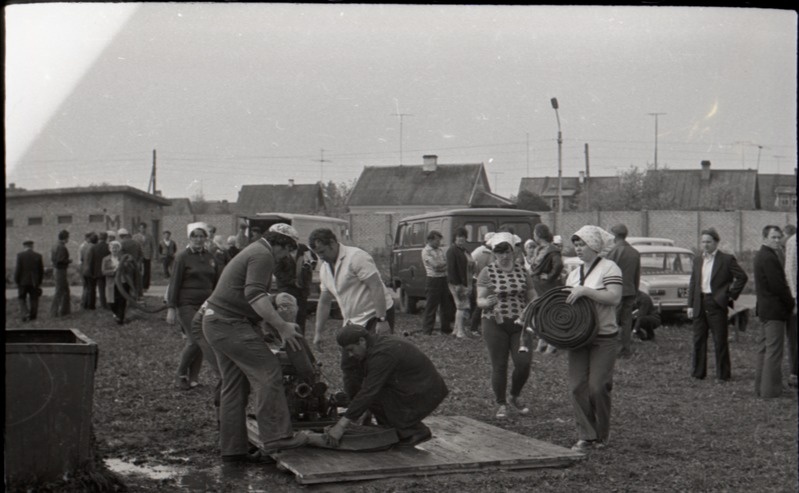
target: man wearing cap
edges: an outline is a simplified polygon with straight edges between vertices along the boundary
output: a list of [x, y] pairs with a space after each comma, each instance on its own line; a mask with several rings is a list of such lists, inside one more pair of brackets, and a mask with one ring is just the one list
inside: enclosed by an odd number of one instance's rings
[[91, 267], [89, 262], [88, 255], [93, 246], [97, 244], [98, 240], [98, 235], [94, 232], [90, 232], [85, 235], [84, 241], [79, 247], [78, 253], [79, 257], [79, 264], [78, 269], [82, 279], [81, 308], [94, 310], [96, 303], [95, 283], [94, 279], [91, 275]]
[[[268, 292], [276, 263], [296, 247], [298, 236], [294, 227], [284, 224], [280, 228], [266, 233], [264, 237], [246, 247], [225, 267], [213, 292], [207, 301], [202, 323], [203, 332], [217, 359], [222, 379], [220, 402], [220, 448], [224, 462], [269, 462], [268, 454], [307, 444], [307, 434], [293, 434], [290, 414], [282, 381], [283, 377], [280, 362], [263, 340], [260, 324], [265, 322], [276, 330], [286, 346], [298, 351], [302, 347], [296, 324], [284, 321], [278, 313]], [[250, 388], [256, 393], [254, 409], [263, 448], [253, 455], [247, 454], [249, 448], [246, 422], [246, 413]]]
[[625, 224], [617, 224], [610, 229], [614, 236], [614, 246], [605, 257], [617, 264], [621, 270], [623, 278], [622, 299], [616, 308], [620, 339], [619, 358], [629, 358], [632, 354], [632, 313], [640, 282], [640, 253], [626, 241], [628, 230]]
[[120, 255], [129, 254], [133, 259], [136, 265], [136, 269], [133, 290], [134, 290], [133, 297], [139, 299], [142, 294], [142, 272], [141, 267], [143, 254], [142, 249], [140, 244], [132, 238], [128, 230], [124, 228], [118, 229], [118, 236], [121, 247]]
[[705, 379], [707, 364], [707, 347], [708, 331], [712, 334], [714, 343], [717, 378], [722, 382], [731, 379], [731, 367], [728, 340], [728, 309], [738, 297], [746, 284], [748, 277], [733, 255], [721, 252], [718, 248], [720, 238], [714, 227], [701, 231], [700, 245], [702, 252], [701, 258], [697, 258], [693, 265], [689, 286], [687, 315], [693, 322], [692, 378]]
[[[20, 315], [23, 322], [36, 319], [38, 310], [38, 301], [41, 293], [40, 289], [43, 279], [44, 272], [43, 259], [42, 255], [33, 250], [34, 241], [26, 239], [23, 243], [24, 250], [17, 254], [16, 266], [14, 277], [16, 283], [18, 287], [18, 297], [20, 308]], [[27, 302], [29, 297], [30, 303]]]
[[152, 236], [147, 231], [147, 224], [141, 221], [138, 226], [138, 232], [132, 238], [140, 245], [142, 252], [141, 264], [142, 286], [142, 290], [143, 292], [148, 290], [150, 286], [151, 272], [151, 260], [155, 253], [155, 242]]
[[401, 445], [411, 446], [432, 438], [431, 430], [421, 421], [436, 409], [448, 394], [447, 386], [429, 358], [410, 341], [391, 335], [375, 335], [358, 325], [345, 325], [337, 335], [337, 342], [348, 356], [357, 361], [362, 368], [362, 380], [358, 382], [359, 390], [352, 398], [343, 417], [333, 426], [325, 431], [333, 444], [338, 443], [349, 425], [369, 410], [377, 420], [378, 424], [395, 428]]
[[55, 318], [70, 314], [71, 310], [70, 303], [70, 292], [67, 271], [69, 265], [72, 261], [69, 256], [69, 252], [66, 246], [69, 240], [69, 231], [63, 230], [58, 233], [58, 240], [51, 252], [55, 285], [55, 291], [53, 300], [50, 311], [50, 315]]
[[[324, 263], [320, 269], [320, 294], [317, 307], [315, 332], [313, 342], [317, 347], [321, 342], [321, 334], [329, 317], [332, 300], [336, 299], [343, 316], [343, 325], [354, 324], [363, 326], [369, 332], [381, 334], [393, 332], [395, 314], [392, 297], [381, 280], [380, 274], [372, 257], [366, 252], [358, 248], [340, 244], [332, 230], [325, 228], [314, 229], [309, 238], [309, 245]], [[344, 390], [351, 398], [357, 393], [362, 376], [358, 361], [342, 353], [341, 365], [343, 376]]]

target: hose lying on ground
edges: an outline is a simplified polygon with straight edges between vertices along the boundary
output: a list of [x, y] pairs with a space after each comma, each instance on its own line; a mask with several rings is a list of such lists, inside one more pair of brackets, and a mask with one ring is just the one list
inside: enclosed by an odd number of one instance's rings
[[536, 334], [540, 338], [559, 349], [576, 349], [591, 343], [598, 331], [595, 309], [592, 302], [588, 298], [580, 297], [572, 304], [565, 302], [570, 292], [562, 287], [557, 287], [547, 291], [530, 303], [525, 309], [521, 317], [525, 328], [531, 328]]
[[128, 301], [132, 307], [147, 313], [158, 313], [167, 309], [168, 307], [164, 305], [154, 309], [146, 306], [143, 302], [139, 302], [136, 297], [132, 292], [134, 290], [137, 265], [132, 256], [128, 254], [123, 254], [120, 258], [120, 262], [118, 267], [114, 276], [114, 282], [121, 295]]

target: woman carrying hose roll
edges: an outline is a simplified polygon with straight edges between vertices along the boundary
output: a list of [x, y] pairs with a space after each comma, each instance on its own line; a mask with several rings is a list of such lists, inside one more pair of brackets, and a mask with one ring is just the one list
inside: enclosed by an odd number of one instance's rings
[[[497, 405], [496, 417], [501, 419], [507, 416], [509, 404], [512, 411], [523, 415], [529, 413], [529, 409], [520, 399], [521, 390], [529, 377], [532, 355], [529, 351], [519, 352], [523, 326], [515, 322], [523, 312], [526, 305], [533, 297], [533, 285], [530, 275], [523, 265], [514, 261], [514, 246], [518, 241], [518, 237], [508, 232], [499, 232], [492, 236], [487, 245], [493, 250], [494, 260], [482, 269], [477, 278], [477, 304], [482, 310], [482, 332], [488, 351], [492, 367], [491, 382]], [[513, 361], [514, 367], [511, 379], [511, 386], [509, 403], [506, 396], [508, 360], [509, 355]]]
[[622, 294], [622, 276], [620, 268], [613, 262], [599, 256], [612, 236], [600, 228], [588, 225], [581, 228], [570, 238], [577, 254], [584, 264], [570, 273], [566, 281], [566, 289], [570, 292], [565, 302], [572, 303], [583, 296], [594, 303], [598, 333], [591, 343], [569, 351], [568, 362], [568, 377], [578, 434], [578, 440], [571, 450], [584, 451], [606, 447], [608, 443], [610, 428], [612, 377], [617, 351], [617, 338], [618, 328], [616, 323], [615, 306], [620, 302]]

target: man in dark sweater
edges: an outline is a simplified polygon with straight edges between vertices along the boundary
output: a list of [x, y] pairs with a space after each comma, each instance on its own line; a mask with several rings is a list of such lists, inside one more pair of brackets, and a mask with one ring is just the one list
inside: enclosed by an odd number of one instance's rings
[[363, 368], [363, 378], [343, 417], [326, 432], [332, 444], [338, 443], [349, 424], [355, 421], [367, 411], [371, 411], [379, 424], [395, 428], [401, 445], [411, 446], [432, 438], [432, 432], [421, 421], [434, 411], [448, 394], [447, 386], [429, 358], [411, 342], [406, 339], [390, 335], [373, 335], [360, 326], [355, 324], [343, 327], [337, 336], [337, 342], [350, 357], [359, 360]]
[[[38, 301], [41, 294], [40, 286], [42, 284], [44, 272], [43, 259], [42, 255], [33, 250], [34, 241], [26, 239], [23, 243], [24, 250], [17, 254], [17, 258], [14, 278], [18, 288], [18, 297], [20, 308], [20, 315], [23, 322], [36, 319], [38, 310]], [[28, 298], [31, 300], [28, 305]]]
[[617, 224], [610, 229], [615, 236], [615, 245], [605, 257], [616, 263], [621, 270], [623, 279], [622, 300], [617, 306], [617, 323], [619, 327], [620, 346], [618, 358], [629, 358], [632, 354], [632, 313], [636, 295], [638, 291], [640, 282], [640, 253], [626, 241], [628, 230], [624, 224]]
[[456, 311], [454, 333], [457, 338], [464, 338], [471, 334], [471, 327], [466, 325], [469, 317], [470, 299], [470, 292], [472, 288], [472, 279], [474, 263], [469, 253], [465, 248], [468, 234], [465, 228], [461, 227], [454, 232], [455, 238], [453, 243], [446, 252], [447, 270], [447, 280], [449, 289], [454, 301]]
[[[284, 223], [281, 228], [268, 232], [262, 238], [246, 247], [225, 267], [215, 288], [208, 300], [202, 323], [204, 335], [216, 355], [222, 379], [220, 406], [220, 448], [224, 462], [268, 462], [271, 453], [304, 445], [308, 438], [305, 434], [294, 434], [283, 384], [280, 362], [263, 340], [260, 325], [264, 321], [277, 331], [285, 344], [294, 350], [302, 350], [297, 324], [284, 321], [278, 313], [268, 292], [276, 263], [296, 247], [298, 239], [297, 231]], [[254, 409], [263, 448], [253, 455], [247, 454], [249, 448], [246, 422], [246, 412], [250, 388], [255, 392]]]
[[55, 284], [55, 292], [51, 306], [50, 315], [55, 318], [70, 314], [71, 310], [69, 281], [67, 274], [68, 266], [72, 262], [66, 245], [69, 241], [69, 231], [63, 230], [58, 233], [58, 241], [51, 251], [51, 258], [53, 269]]

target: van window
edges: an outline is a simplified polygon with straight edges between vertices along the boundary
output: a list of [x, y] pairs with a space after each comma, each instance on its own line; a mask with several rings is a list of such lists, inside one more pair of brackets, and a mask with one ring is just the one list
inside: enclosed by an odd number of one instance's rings
[[482, 243], [484, 238], [485, 234], [494, 231], [494, 226], [492, 223], [484, 222], [472, 222], [464, 224], [464, 227], [468, 233], [467, 242], [473, 242]]
[[432, 220], [428, 220], [427, 225], [427, 233], [434, 230], [437, 231], [443, 235], [442, 223], [442, 219], [434, 219]]
[[524, 240], [528, 239], [532, 239], [533, 236], [531, 226], [526, 222], [507, 222], [500, 225], [500, 229], [504, 228], [513, 230], [515, 234]]
[[404, 224], [400, 225], [395, 240], [395, 245], [399, 246], [404, 244], [405, 239], [406, 235], [406, 226], [407, 225]]
[[408, 242], [404, 243], [405, 246], [417, 246], [425, 244], [425, 222], [415, 222], [410, 225], [410, 230], [408, 236]]

